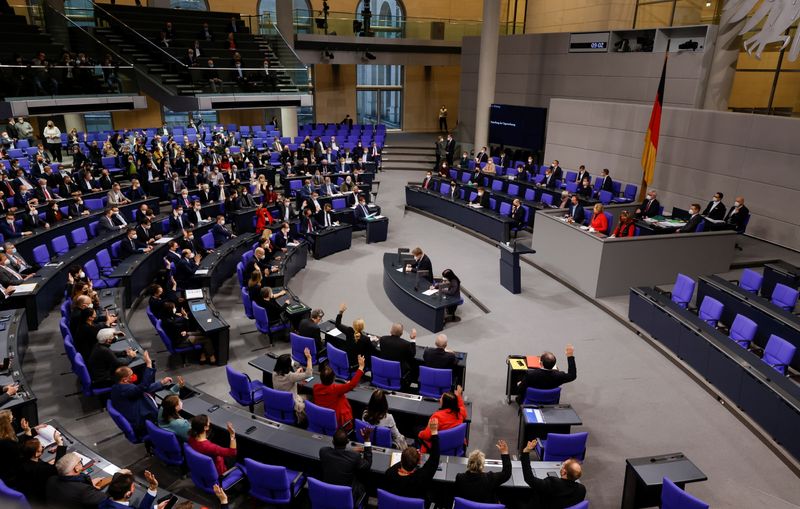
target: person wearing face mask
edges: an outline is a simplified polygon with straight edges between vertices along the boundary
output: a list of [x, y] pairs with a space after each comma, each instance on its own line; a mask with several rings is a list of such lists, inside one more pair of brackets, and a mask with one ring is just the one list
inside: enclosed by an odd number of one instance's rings
[[288, 222], [283, 222], [279, 232], [276, 236], [274, 242], [274, 248], [285, 252], [290, 241], [290, 226]]
[[[44, 452], [44, 447], [41, 441], [35, 436], [27, 439], [22, 443], [21, 452], [22, 462], [18, 471], [14, 488], [23, 493], [34, 506], [45, 506], [45, 497], [42, 488], [50, 478], [59, 475], [55, 465], [41, 459]], [[53, 437], [56, 447], [55, 463], [67, 453], [67, 448], [64, 444], [63, 438], [60, 432], [56, 431]]]
[[68, 214], [70, 218], [75, 218], [88, 215], [91, 213], [86, 207], [81, 196], [77, 196], [74, 202], [68, 206]]
[[745, 228], [747, 219], [749, 218], [750, 213], [748, 208], [744, 204], [744, 198], [738, 195], [735, 199], [735, 205], [729, 210], [725, 216], [724, 221], [733, 227], [736, 232], [743, 232]]
[[199, 362], [203, 364], [207, 361], [212, 364], [216, 363], [215, 351], [211, 340], [200, 332], [190, 330], [190, 325], [186, 311], [178, 309], [173, 302], [168, 301], [163, 304], [164, 314], [165, 318], [162, 321], [162, 326], [165, 332], [173, 342], [176, 348], [183, 348], [188, 346], [197, 344], [201, 345]]
[[722, 201], [724, 196], [722, 192], [716, 192], [710, 201], [707, 205], [702, 214], [704, 216], [710, 219], [720, 221], [724, 219], [726, 215], [726, 208]]
[[36, 267], [28, 263], [21, 254], [19, 254], [15, 246], [10, 242], [5, 242], [3, 245], [6, 256], [9, 261], [12, 268], [19, 273], [25, 275], [31, 274], [36, 271]]
[[696, 231], [698, 226], [704, 220], [700, 214], [700, 204], [692, 204], [689, 211], [691, 216], [689, 220], [685, 225], [678, 229], [676, 233], [691, 233]]
[[479, 205], [484, 208], [488, 208], [490, 205], [490, 193], [485, 190], [484, 187], [481, 186], [477, 188], [476, 196], [468, 202], [471, 204]]
[[96, 388], [111, 387], [114, 382], [114, 373], [117, 368], [130, 364], [137, 357], [137, 353], [133, 348], [128, 348], [123, 351], [112, 351], [110, 345], [116, 340], [116, 331], [112, 328], [103, 328], [97, 332], [97, 342], [93, 347], [86, 363], [92, 382], [92, 386]]
[[422, 182], [422, 188], [427, 190], [428, 189], [432, 189], [432, 185], [433, 183], [432, 178], [432, 174], [429, 170]]
[[660, 204], [656, 197], [657, 195], [656, 191], [652, 190], [648, 190], [647, 197], [637, 209], [635, 212], [635, 218], [643, 218], [652, 217], [660, 214]]
[[231, 238], [237, 237], [231, 233], [225, 225], [225, 217], [219, 214], [216, 219], [216, 224], [212, 227], [211, 232], [214, 239], [214, 244], [217, 248]]
[[[76, 452], [68, 452], [56, 462], [55, 466], [58, 475], [50, 477], [44, 486], [48, 507], [66, 508], [73, 507], [96, 507], [105, 501], [106, 496], [102, 489], [111, 481], [108, 477], [94, 479], [84, 472], [81, 458]], [[39, 489], [44, 488], [39, 485]]]
[[427, 271], [425, 278], [431, 283], [433, 283], [433, 277], [432, 264], [430, 258], [424, 253], [420, 247], [415, 247], [411, 252], [414, 258], [414, 262], [407, 265], [405, 271], [414, 273], [422, 271]]
[[39, 218], [37, 209], [34, 203], [28, 202], [27, 213], [22, 216], [23, 224], [23, 228], [27, 230], [32, 230], [43, 227], [48, 228], [51, 226], [46, 222]]
[[136, 229], [128, 227], [126, 239], [120, 244], [120, 256], [124, 259], [136, 253], [141, 253], [148, 252], [152, 249], [144, 243], [139, 241]]
[[29, 274], [24, 276], [15, 270], [12, 265], [10, 260], [5, 253], [0, 253], [0, 282], [3, 286], [16, 285], [22, 284], [27, 279], [33, 276], [33, 274]]
[[358, 222], [363, 224], [371, 214], [366, 204], [366, 200], [364, 196], [359, 196], [358, 203], [355, 208], [354, 212], [355, 218]]

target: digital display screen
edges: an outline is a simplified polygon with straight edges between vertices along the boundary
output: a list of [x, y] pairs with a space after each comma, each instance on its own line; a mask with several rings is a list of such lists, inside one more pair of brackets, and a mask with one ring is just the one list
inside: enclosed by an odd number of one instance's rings
[[543, 149], [546, 123], [547, 108], [541, 108], [496, 104], [492, 104], [490, 108], [489, 142], [493, 144], [516, 147], [537, 151]]

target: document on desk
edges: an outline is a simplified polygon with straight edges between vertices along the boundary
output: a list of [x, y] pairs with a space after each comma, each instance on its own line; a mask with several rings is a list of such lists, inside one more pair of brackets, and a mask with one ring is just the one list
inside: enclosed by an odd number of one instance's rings
[[430, 289], [423, 292], [422, 291], [423, 295], [430, 296], [435, 294], [438, 293], [438, 289], [434, 288], [432, 289]]
[[374, 215], [376, 216], [372, 216], [372, 218], [377, 220], [378, 219], [382, 219], [386, 216], [380, 215]]
[[194, 274], [197, 275], [206, 275], [209, 273], [209, 269], [197, 269]]
[[154, 243], [155, 244], [165, 244], [173, 240], [173, 237], [162, 236], [161, 238], [156, 240]]
[[337, 337], [342, 335], [343, 333], [338, 328], [334, 327], [328, 331], [326, 332], [329, 334]]
[[543, 423], [544, 421], [543, 417], [540, 410], [535, 408], [525, 408], [524, 410], [526, 421], [530, 423]]
[[396, 269], [398, 272], [402, 272], [400, 273], [404, 272], [404, 267], [399, 267]]
[[481, 208], [483, 207], [479, 204], [477, 203], [476, 203], [469, 204], [470, 207], [475, 208]]
[[390, 466], [392, 466], [400, 462], [401, 458], [401, 453], [399, 452], [393, 452], [391, 453], [390, 462]]
[[27, 283], [25, 284], [17, 285], [15, 290], [14, 295], [24, 294], [33, 292], [37, 285], [37, 283]]
[[71, 451], [78, 455], [79, 458], [83, 467], [86, 468], [90, 465], [94, 463], [94, 460], [76, 451]]
[[109, 475], [112, 476], [121, 470], [118, 466], [111, 464], [109, 464], [101, 469]]

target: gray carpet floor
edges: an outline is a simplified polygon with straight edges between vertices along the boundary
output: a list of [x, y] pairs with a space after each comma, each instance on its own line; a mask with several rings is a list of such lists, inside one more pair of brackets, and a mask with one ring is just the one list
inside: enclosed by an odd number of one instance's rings
[[[334, 317], [341, 302], [348, 302], [347, 320], [364, 317], [369, 333], [384, 334], [395, 320], [404, 323], [407, 330], [416, 326], [392, 306], [382, 288], [382, 253], [401, 247], [421, 246], [431, 257], [435, 272], [451, 267], [461, 278], [463, 286], [490, 310], [486, 313], [468, 299], [459, 311], [462, 321], [445, 328], [452, 348], [469, 352], [466, 397], [474, 403], [471, 448], [483, 448], [490, 457], [499, 457], [493, 445], [499, 438], [515, 443], [518, 423], [515, 408], [504, 404], [505, 356], [511, 353], [535, 354], [551, 349], [564, 365], [564, 345], [574, 343], [579, 379], [563, 388], [562, 401], [571, 403], [581, 416], [589, 436], [583, 479], [593, 508], [618, 507], [621, 497], [625, 458], [683, 451], [710, 477], [707, 482], [690, 485], [689, 490], [715, 507], [738, 508], [770, 507], [779, 508], [800, 507], [800, 483], [795, 475], [739, 422], [731, 414], [675, 366], [611, 316], [551, 278], [523, 263], [523, 294], [513, 296], [499, 285], [498, 248], [426, 217], [404, 211], [404, 183], [422, 178], [413, 172], [389, 171], [382, 173], [379, 202], [390, 221], [389, 239], [386, 243], [366, 245], [362, 234], [355, 235], [352, 249], [309, 264], [291, 283], [292, 289], [309, 305], [325, 309], [327, 319]], [[120, 465], [132, 464], [137, 471], [149, 465], [161, 476], [163, 485], [202, 501], [189, 482], [144, 457], [144, 447], [128, 445], [105, 413], [98, 413], [96, 404], [77, 396], [64, 396], [77, 390], [75, 380], [63, 356], [55, 309], [37, 332], [31, 334], [31, 346], [24, 368], [40, 401], [40, 418], [57, 417], [68, 429]], [[231, 366], [259, 377], [246, 363], [263, 352], [267, 344], [243, 314], [234, 277], [220, 291], [213, 300], [231, 326]], [[210, 394], [229, 400], [224, 368], [192, 365], [177, 369], [167, 369], [166, 353], [156, 355], [161, 373], [181, 374]], [[133, 310], [128, 319], [136, 337], [153, 351], [163, 349], [142, 309]], [[432, 345], [434, 335], [418, 327], [420, 344]], [[287, 350], [285, 343], [274, 347], [279, 352]]]

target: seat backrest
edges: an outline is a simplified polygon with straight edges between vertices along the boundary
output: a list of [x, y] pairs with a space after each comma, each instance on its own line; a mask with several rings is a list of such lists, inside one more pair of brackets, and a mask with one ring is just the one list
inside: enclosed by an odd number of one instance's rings
[[742, 289], [751, 293], [758, 293], [761, 287], [763, 280], [763, 276], [757, 272], [751, 269], [744, 269], [739, 280], [739, 287]]
[[244, 265], [242, 262], [238, 262], [236, 266], [237, 279], [241, 288], [245, 287], [244, 274]]
[[[269, 334], [270, 331], [269, 320], [266, 310], [261, 306], [257, 304], [250, 301], [252, 310], [253, 317], [255, 320], [257, 329], [263, 334]], [[246, 292], [244, 288], [243, 299]], [[247, 297], [248, 301], [250, 300], [248, 295]]]
[[99, 280], [100, 278], [99, 272], [96, 261], [93, 259], [91, 259], [86, 261], [83, 267], [88, 278], [94, 281]]
[[402, 372], [400, 362], [387, 360], [374, 356], [371, 358], [372, 376], [372, 385], [387, 390], [399, 390], [401, 386], [401, 380]]
[[308, 491], [312, 509], [352, 509], [353, 505], [352, 488], [348, 486], [340, 486], [326, 483], [310, 477], [308, 479]]
[[579, 432], [577, 433], [562, 434], [556, 433], [550, 433], [547, 435], [546, 444], [543, 461], [564, 461], [570, 458], [574, 458], [582, 462], [585, 457], [586, 443], [588, 436], [588, 432]]
[[48, 248], [45, 244], [43, 244], [33, 248], [33, 252], [32, 250], [34, 260], [38, 265], [43, 266], [50, 262], [51, 257]]
[[706, 222], [705, 220], [701, 220], [697, 226], [695, 230], [696, 233], [704, 232], [705, 228]]
[[793, 358], [797, 348], [791, 343], [773, 334], [769, 338], [765, 347], [762, 360], [779, 372], [785, 375], [787, 366], [791, 364]]
[[258, 499], [268, 501], [271, 503], [284, 504], [290, 502], [292, 497], [289, 480], [287, 474], [286, 468], [282, 466], [268, 465], [254, 460], [250, 458], [245, 458], [244, 464], [250, 486], [250, 494]]
[[213, 234], [210, 232], [207, 233], [201, 236], [201, 242], [203, 247], [208, 250], [213, 249], [214, 249], [215, 246]]
[[510, 203], [506, 202], [501, 202], [499, 207], [499, 211], [498, 212], [503, 215], [509, 215], [511, 211], [512, 206]]
[[705, 296], [698, 310], [698, 317], [713, 327], [716, 327], [719, 320], [721, 318], [724, 306], [721, 302], [709, 296]]
[[229, 393], [235, 400], [241, 404], [250, 404], [252, 401], [252, 392], [250, 386], [250, 379], [247, 375], [234, 369], [229, 365], [225, 367], [230, 390]]
[[589, 509], [589, 504], [588, 500], [585, 500], [575, 505], [571, 506], [565, 509]]
[[0, 505], [1, 505], [10, 509], [30, 509], [30, 506], [25, 495], [9, 487], [0, 479]]
[[709, 505], [680, 488], [668, 478], [664, 477], [662, 481], [661, 504], [661, 509], [708, 509]]
[[365, 428], [373, 428], [371, 438], [371, 442], [376, 446], [388, 448], [393, 448], [393, 443], [390, 429], [382, 426], [374, 426], [360, 419], [355, 419], [355, 432], [356, 440], [360, 443], [364, 442], [363, 438], [360, 431]]
[[494, 191], [502, 191], [503, 184], [503, 180], [499, 179], [494, 179], [492, 182], [491, 186], [491, 190]]
[[445, 431], [439, 431], [439, 442], [441, 455], [463, 456], [464, 452], [464, 444], [467, 426], [465, 422]]
[[541, 200], [541, 202], [546, 204], [548, 205], [552, 205], [553, 203], [553, 195], [552, 195], [548, 193], [542, 193]]
[[213, 492], [213, 486], [219, 482], [218, 474], [212, 458], [196, 451], [188, 444], [184, 444], [184, 454], [191, 478], [196, 486], [207, 492]]
[[98, 251], [95, 258], [98, 265], [101, 269], [111, 269], [112, 267], [111, 257], [107, 249], [102, 249]]
[[565, 188], [568, 192], [572, 194], [577, 193], [578, 189], [578, 183], [576, 182], [567, 182]]
[[332, 436], [338, 428], [335, 411], [331, 409], [319, 406], [307, 400], [305, 406], [305, 410], [308, 423], [308, 430], [312, 432]]
[[613, 197], [612, 193], [608, 191], [601, 190], [598, 195], [599, 201], [605, 205], [609, 204], [611, 201]]
[[306, 363], [304, 351], [306, 347], [310, 350], [312, 359], [312, 364], [316, 365], [318, 363], [316, 347], [314, 339], [293, 333], [290, 333], [291, 353], [293, 360], [303, 365]]
[[460, 497], [455, 497], [453, 509], [505, 509], [505, 505], [501, 504], [487, 503], [483, 503], [471, 501]]
[[[135, 433], [129, 421], [119, 412], [115, 409], [110, 399], [107, 399], [106, 406], [107, 410], [112, 419], [130, 442], [136, 444], [141, 442], [140, 438]], [[77, 363], [80, 354], [76, 354], [76, 362]]]
[[296, 419], [293, 394], [289, 392], [277, 390], [264, 386], [263, 391], [264, 417], [283, 423], [294, 424]]
[[561, 386], [553, 389], [538, 389], [527, 387], [524, 400], [524, 404], [543, 405], [557, 404], [560, 402]]
[[439, 190], [440, 194], [444, 195], [448, 195], [451, 187], [450, 184], [444, 183], [442, 183], [439, 188]]
[[799, 291], [781, 283], [777, 283], [774, 288], [771, 297], [771, 302], [782, 309], [792, 312], [796, 305], [798, 299]]
[[110, 251], [113, 258], [118, 259], [120, 258], [121, 254], [121, 241], [116, 241], [111, 244]]
[[328, 344], [326, 350], [329, 364], [337, 377], [347, 380], [350, 380], [351, 375], [348, 356], [346, 352], [337, 348], [333, 344]]
[[74, 245], [78, 246], [83, 244], [88, 241], [88, 237], [86, 229], [87, 228], [81, 227], [75, 229], [71, 231], [70, 235], [72, 239]]
[[165, 463], [171, 465], [182, 465], [184, 460], [182, 450], [180, 444], [176, 435], [170, 431], [159, 427], [151, 421], [146, 421], [147, 436], [152, 444], [155, 455]]
[[743, 347], [747, 348], [754, 338], [758, 327], [755, 321], [743, 315], [737, 314], [731, 325], [729, 333], [729, 337]]
[[509, 183], [507, 191], [507, 195], [508, 194], [512, 196], [518, 196], [519, 192], [519, 186], [516, 184]]
[[377, 493], [378, 505], [379, 509], [424, 509], [425, 505], [425, 501], [421, 499], [404, 497], [396, 495], [378, 488]]
[[254, 319], [252, 303], [250, 299], [248, 289], [245, 287], [241, 287], [240, 292], [244, 308], [245, 314], [249, 319]]
[[625, 199], [631, 201], [635, 200], [636, 196], [638, 192], [638, 186], [634, 184], [627, 184], [623, 195]]
[[89, 233], [92, 238], [96, 237], [98, 234], [99, 225], [99, 221], [93, 221], [88, 224], [88, 229]]
[[688, 307], [688, 305], [692, 298], [695, 286], [695, 282], [691, 277], [678, 273], [672, 293], [671, 300], [684, 309]]
[[438, 398], [444, 393], [452, 389], [452, 369], [437, 369], [424, 366], [420, 366], [419, 370], [419, 390], [420, 396]]

